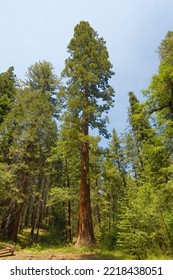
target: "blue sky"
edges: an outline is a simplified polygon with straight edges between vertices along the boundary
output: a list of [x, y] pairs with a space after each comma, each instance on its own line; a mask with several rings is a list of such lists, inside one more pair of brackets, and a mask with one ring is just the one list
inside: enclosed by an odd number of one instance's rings
[[111, 62], [114, 67], [114, 71], [116, 74], [112, 79], [111, 83], [116, 92], [114, 108], [110, 111], [109, 116], [110, 122], [108, 126], [110, 132], [114, 127], [120, 134], [127, 126], [128, 91], [134, 91], [140, 100], [142, 99], [141, 90], [147, 88], [153, 74], [157, 72], [159, 62], [158, 55], [156, 51], [158, 46], [165, 36], [168, 31], [173, 30], [173, 0], [167, 0], [89, 0], [85, 1], [81, 0], [11, 0], [1, 1], [0, 18], [1, 33], [0, 56], [0, 72], [5, 71], [11, 66], [14, 66], [15, 72], [19, 78], [23, 79], [28, 67], [39, 60], [48, 60], [53, 64], [56, 70], [56, 74], [59, 76], [64, 67], [64, 61], [68, 56], [67, 51], [67, 46], [70, 40], [73, 36], [73, 31], [76, 24], [83, 20], [88, 21], [93, 28], [98, 32], [99, 36], [106, 40]]

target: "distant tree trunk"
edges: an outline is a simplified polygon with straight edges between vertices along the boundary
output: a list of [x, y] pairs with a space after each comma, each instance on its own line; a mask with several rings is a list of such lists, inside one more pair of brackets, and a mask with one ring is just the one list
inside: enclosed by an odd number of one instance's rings
[[27, 207], [25, 214], [24, 221], [24, 226], [27, 227], [29, 226], [30, 212], [30, 208], [28, 204]]
[[72, 240], [72, 236], [71, 221], [71, 202], [72, 201], [68, 200], [68, 231], [67, 229], [68, 242], [70, 242], [71, 244]]
[[43, 208], [42, 201], [39, 201], [37, 215], [37, 224], [36, 222], [37, 226], [36, 239], [37, 241], [39, 237], [39, 231], [41, 226], [42, 218], [42, 213], [43, 209], [41, 208]]
[[[78, 246], [84, 246], [91, 247], [96, 245], [96, 243], [93, 230], [92, 215], [91, 209], [90, 192], [89, 168], [89, 144], [87, 139], [84, 139], [86, 140], [81, 142], [81, 173], [80, 194], [80, 204], [79, 208], [78, 229], [78, 236], [76, 244]], [[88, 136], [88, 120], [87, 116], [85, 112], [83, 112], [83, 132], [84, 136]], [[87, 98], [86, 95], [85, 98]], [[86, 102], [87, 104], [87, 99]]]
[[33, 208], [32, 206], [31, 221], [31, 236], [35, 235], [34, 234], [34, 231], [36, 227], [37, 216], [38, 208], [39, 195], [37, 194], [34, 199]]
[[16, 212], [16, 214], [13, 220], [13, 228], [11, 236], [11, 240], [15, 242], [17, 241], [17, 237], [18, 233], [21, 215], [22, 207], [19, 207]]
[[26, 202], [27, 196], [28, 178], [26, 174], [18, 173], [21, 174], [21, 178], [20, 176], [21, 181], [20, 182], [22, 186], [22, 188], [16, 185], [19, 190], [21, 188], [22, 192], [22, 196], [26, 199], [25, 200], [23, 199], [20, 203], [16, 201], [12, 200], [9, 206], [9, 211], [6, 222], [4, 230], [4, 236], [5, 236], [15, 242], [17, 241], [17, 237], [20, 224], [21, 216]]
[[22, 207], [24, 205], [18, 205], [12, 204], [14, 205], [11, 205], [10, 209], [4, 230], [4, 236], [9, 239], [15, 242], [17, 241], [17, 236], [20, 222]]
[[99, 228], [101, 224], [101, 221], [100, 208], [98, 204], [97, 203], [96, 208], [97, 220], [98, 222]]
[[[71, 201], [72, 200], [68, 199], [68, 213], [67, 217], [68, 215], [67, 220], [67, 234], [68, 242], [70, 242], [71, 244], [72, 240], [72, 236], [71, 221]], [[66, 172], [67, 186], [69, 190], [70, 188], [70, 180], [68, 170], [68, 165], [67, 158], [65, 163], [66, 165]]]

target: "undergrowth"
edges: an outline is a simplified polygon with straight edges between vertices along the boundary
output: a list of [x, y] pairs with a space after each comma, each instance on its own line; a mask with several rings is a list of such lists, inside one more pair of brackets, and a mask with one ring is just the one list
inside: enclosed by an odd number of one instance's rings
[[[102, 246], [96, 248], [76, 247], [74, 243], [70, 244], [65, 243], [60, 237], [45, 230], [40, 230], [39, 236], [37, 239], [35, 235], [31, 237], [30, 233], [30, 229], [27, 228], [20, 231], [18, 235], [18, 240], [16, 244], [16, 251], [30, 252], [30, 253], [39, 255], [45, 253], [67, 254], [68, 255], [75, 254], [91, 255], [91, 254], [97, 256], [97, 259], [101, 259], [132, 260], [138, 259], [138, 257], [125, 251], [116, 249], [112, 250], [108, 250]], [[173, 258], [167, 254], [160, 251], [154, 252], [149, 251], [145, 259], [152, 260], [157, 260], [161, 259], [166, 260]], [[1, 238], [0, 241], [0, 246], [10, 242]]]

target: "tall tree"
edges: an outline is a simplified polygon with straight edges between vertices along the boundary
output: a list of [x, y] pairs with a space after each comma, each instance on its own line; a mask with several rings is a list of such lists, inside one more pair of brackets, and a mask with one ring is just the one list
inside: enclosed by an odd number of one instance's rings
[[146, 109], [146, 108], [143, 104], [139, 102], [136, 96], [133, 92], [129, 92], [129, 102], [130, 104], [128, 112], [129, 118], [129, 122], [131, 126], [131, 130], [126, 136], [127, 154], [129, 159], [131, 158], [132, 162], [131, 167], [132, 167], [132, 171], [136, 177], [139, 177], [144, 171], [144, 164], [143, 148], [146, 143], [152, 143], [154, 142], [153, 138], [154, 134], [150, 124], [148, 115]]
[[80, 194], [79, 221], [78, 220], [79, 228], [78, 238], [76, 244], [77, 246], [91, 246], [95, 245], [95, 240], [93, 230], [90, 195], [89, 164], [89, 127], [94, 128], [98, 128], [100, 134], [108, 137], [106, 126], [106, 117], [102, 118], [102, 113], [106, 111], [107, 112], [113, 104], [113, 99], [114, 93], [113, 89], [109, 84], [109, 79], [114, 74], [111, 70], [113, 65], [109, 62], [109, 57], [105, 42], [103, 38], [99, 38], [97, 32], [92, 28], [88, 22], [82, 21], [74, 28], [74, 35], [68, 46], [69, 57], [65, 63], [65, 68], [62, 74], [68, 79], [67, 84], [68, 86], [64, 92], [64, 96], [66, 100], [66, 110], [68, 111], [67, 117], [78, 126], [78, 132], [76, 136], [80, 138], [81, 154], [81, 171]]

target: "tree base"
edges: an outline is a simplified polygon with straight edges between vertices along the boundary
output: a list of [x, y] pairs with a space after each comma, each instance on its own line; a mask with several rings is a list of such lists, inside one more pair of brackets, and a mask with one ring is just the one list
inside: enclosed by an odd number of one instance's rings
[[79, 236], [75, 244], [76, 247], [83, 247], [92, 248], [96, 248], [97, 246], [97, 244], [95, 240], [93, 239], [91, 239], [81, 238]]

